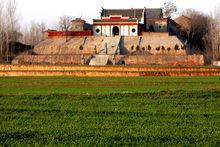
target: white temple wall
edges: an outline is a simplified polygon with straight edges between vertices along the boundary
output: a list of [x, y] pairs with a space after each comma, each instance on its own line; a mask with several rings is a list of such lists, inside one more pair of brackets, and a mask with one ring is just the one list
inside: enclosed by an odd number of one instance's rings
[[138, 26], [136, 25], [132, 25], [134, 26], [130, 26], [130, 36], [138, 36]]
[[93, 27], [93, 32], [94, 36], [101, 36], [102, 35], [101, 32], [101, 26], [96, 25], [94, 26]]
[[95, 36], [113, 36], [113, 28], [116, 26], [119, 28], [119, 35], [122, 36], [138, 36], [138, 25], [102, 25], [103, 26], [99, 25], [94, 25], [93, 30], [94, 37]]

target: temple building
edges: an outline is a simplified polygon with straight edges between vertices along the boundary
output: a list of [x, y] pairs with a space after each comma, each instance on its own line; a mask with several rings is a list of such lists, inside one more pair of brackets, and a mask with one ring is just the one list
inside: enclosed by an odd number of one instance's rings
[[136, 19], [132, 19], [128, 17], [124, 17], [121, 15], [112, 15], [109, 17], [102, 17], [102, 19], [100, 20], [94, 20], [94, 30], [93, 32], [95, 36], [113, 36], [117, 35], [122, 36], [137, 36], [140, 31], [139, 29], [138, 31], [139, 25], [139, 21]]
[[142, 31], [161, 32], [166, 32], [167, 30], [167, 19], [163, 18], [163, 14], [162, 9], [149, 9], [146, 8], [142, 9], [102, 9], [101, 15], [101, 19], [94, 19], [93, 22], [93, 34], [96, 36], [117, 36], [115, 35], [124, 36], [136, 36], [141, 35]]

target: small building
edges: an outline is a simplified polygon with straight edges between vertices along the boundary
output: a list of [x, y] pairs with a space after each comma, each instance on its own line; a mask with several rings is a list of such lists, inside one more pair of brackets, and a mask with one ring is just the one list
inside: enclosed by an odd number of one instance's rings
[[80, 19], [82, 18], [78, 18], [76, 19], [71, 21], [72, 24], [71, 25], [70, 30], [66, 32], [66, 31], [49, 30], [45, 31], [44, 34], [45, 38], [63, 37], [70, 36], [68, 37], [81, 36], [92, 36], [92, 25], [87, 23], [85, 22], [87, 21]]
[[165, 18], [162, 18], [158, 19], [153, 19], [147, 20], [147, 31], [150, 32], [167, 32], [167, 19]]
[[150, 8], [146, 9], [146, 15], [145, 20], [146, 26], [146, 30], [152, 32], [167, 32], [167, 18], [163, 18], [163, 12], [161, 8], [155, 8], [151, 9]]
[[43, 34], [44, 38], [48, 38], [50, 33], [53, 32], [57, 32], [57, 30], [52, 29], [48, 29], [44, 31]]
[[182, 29], [180, 30], [184, 30], [189, 31], [191, 27], [191, 23], [192, 23], [190, 18], [186, 16], [182, 15], [183, 16], [178, 17], [174, 20], [177, 25], [178, 23], [179, 27], [180, 28]]
[[88, 30], [92, 30], [92, 25], [87, 23], [86, 22], [86, 21], [80, 18], [76, 18], [76, 19], [71, 21], [72, 25], [71, 23], [70, 31], [75, 32], [85, 31]]
[[169, 23], [169, 31], [178, 36], [179, 36], [183, 33], [189, 33], [191, 26], [191, 19], [183, 15], [179, 17], [178, 17], [174, 20], [170, 20]]
[[167, 19], [163, 18], [163, 14], [162, 9], [149, 9], [145, 8], [143, 9], [102, 9], [101, 14], [101, 19], [94, 19], [93, 22], [93, 34], [96, 36], [113, 36], [117, 35], [122, 36], [136, 36], [141, 35], [142, 31], [163, 32], [167, 32]]
[[144, 24], [144, 21], [145, 9], [102, 9], [101, 15], [101, 19], [94, 19], [93, 28], [93, 34], [97, 36], [113, 36], [117, 35], [122, 36], [138, 36], [141, 32], [141, 24]]
[[71, 21], [72, 24], [71, 25], [70, 31], [84, 31], [85, 22], [86, 21], [79, 18], [76, 19]]
[[138, 19], [132, 19], [128, 17], [124, 17], [121, 15], [112, 15], [108, 17], [102, 17], [102, 19], [100, 20], [94, 20], [94, 24], [93, 34], [96, 36], [117, 36], [115, 35], [124, 36], [138, 36], [138, 35], [140, 32], [139, 23]]
[[188, 40], [191, 28], [191, 19], [183, 15], [179, 17], [178, 17], [174, 20], [169, 20], [169, 32], [174, 35], [176, 35], [183, 40], [187, 40], [186, 39]]
[[120, 15], [124, 17], [128, 17], [132, 19], [137, 19], [139, 22], [144, 23], [145, 11], [146, 10], [141, 8], [137, 9], [132, 9], [134, 8], [130, 9], [103, 9], [102, 7], [101, 17], [109, 17], [113, 15], [113, 16], [116, 15]]

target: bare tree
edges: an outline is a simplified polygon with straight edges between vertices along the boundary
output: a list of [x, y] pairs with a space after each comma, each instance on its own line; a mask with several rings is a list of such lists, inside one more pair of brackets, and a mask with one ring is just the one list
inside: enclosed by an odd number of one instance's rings
[[177, 12], [177, 8], [175, 4], [171, 1], [168, 1], [164, 3], [163, 12], [164, 10], [164, 17], [169, 18], [171, 18], [171, 15], [176, 12]]
[[[6, 22], [5, 26], [6, 24], [6, 51], [7, 61], [9, 61], [8, 56], [13, 55], [13, 51], [8, 49], [11, 49], [9, 48], [9, 44], [12, 42], [14, 42], [18, 41], [18, 40], [21, 35], [20, 30], [20, 26], [18, 22], [17, 9], [17, 1], [15, 0], [9, 0], [6, 4], [5, 17], [7, 22]], [[11, 47], [13, 48], [12, 45]]]
[[207, 44], [209, 48], [211, 48], [213, 60], [220, 60], [220, 5], [218, 5], [215, 9], [212, 15], [210, 16], [208, 28], [209, 28], [206, 38], [206, 41], [209, 43]]
[[9, 0], [6, 7], [7, 15], [6, 13], [8, 20], [7, 18], [8, 24], [8, 30], [10, 33], [9, 32], [9, 37], [10, 41], [16, 41], [18, 38], [16, 31], [17, 33], [19, 29], [20, 29], [18, 23], [18, 18], [16, 13], [17, 11], [17, 1], [15, 0]]
[[204, 53], [206, 52], [206, 46], [205, 41], [204, 39], [208, 31], [208, 27], [209, 16], [204, 14], [201, 12], [197, 11], [193, 9], [187, 9], [181, 13], [184, 15], [190, 18], [191, 19], [190, 23], [190, 28], [188, 36], [188, 41], [192, 50], [197, 52]]
[[30, 27], [26, 27], [23, 31], [23, 42], [30, 45], [35, 45], [44, 40], [45, 39], [44, 36], [44, 32], [46, 29], [46, 24], [44, 23], [31, 22]]
[[193, 9], [187, 9], [181, 14], [186, 16], [190, 18], [191, 18], [191, 31], [195, 32], [199, 32], [205, 34], [207, 32], [207, 28], [209, 17], [201, 12], [197, 11]]
[[182, 14], [191, 18], [191, 27], [189, 37], [189, 39], [190, 43], [194, 46], [192, 47], [200, 49], [204, 48], [204, 53], [209, 59], [210, 60], [219, 60], [220, 58], [220, 5], [217, 7], [216, 7], [212, 15], [209, 16], [197, 11], [193, 9], [189, 9], [185, 10]]
[[4, 37], [4, 32], [3, 34], [4, 27], [3, 29], [4, 25], [4, 21], [3, 14], [4, 16], [3, 11], [4, 5], [3, 1], [0, 1], [0, 53], [2, 57], [3, 53], [3, 49]]
[[60, 17], [59, 26], [61, 31], [65, 31], [66, 41], [67, 43], [68, 39], [68, 32], [70, 28], [71, 24], [72, 17], [70, 16], [65, 15]]
[[13, 54], [9, 47], [10, 42], [17, 41], [21, 35], [21, 33], [19, 33], [20, 26], [18, 22], [17, 9], [17, 1], [15, 0], [9, 0], [6, 2], [0, 1], [0, 52], [2, 56], [5, 55], [7, 56], [7, 61], [9, 60], [9, 56]]

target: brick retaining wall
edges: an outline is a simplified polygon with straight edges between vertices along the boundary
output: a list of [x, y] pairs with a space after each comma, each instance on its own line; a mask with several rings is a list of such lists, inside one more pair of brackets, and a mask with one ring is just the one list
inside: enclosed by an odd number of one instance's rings
[[149, 56], [144, 55], [140, 55], [134, 56], [136, 55], [128, 56], [125, 59], [126, 64], [129, 65], [160, 65], [177, 66], [179, 65], [184, 66], [200, 66], [204, 65], [204, 56], [202, 55], [164, 55], [160, 54], [162, 55], [147, 55]]
[[47, 65], [0, 65], [0, 76], [104, 76], [129, 76], [183, 76], [220, 76], [220, 68], [208, 67], [204, 68], [200, 67], [139, 67], [117, 66], [61, 66], [53, 65], [55, 66]]
[[[113, 65], [114, 63], [118, 64], [120, 60], [124, 60], [127, 66], [128, 65], [159, 65], [178, 66], [178, 65], [185, 66], [200, 66], [204, 65], [204, 59], [203, 55], [170, 55], [162, 54], [160, 55], [130, 55], [126, 56], [120, 55], [110, 55], [109, 58]], [[82, 59], [82, 55], [78, 54], [79, 55], [23, 55], [16, 59], [18, 60], [17, 64], [74, 64], [76, 65], [89, 64], [90, 59], [92, 55], [84, 55]]]

